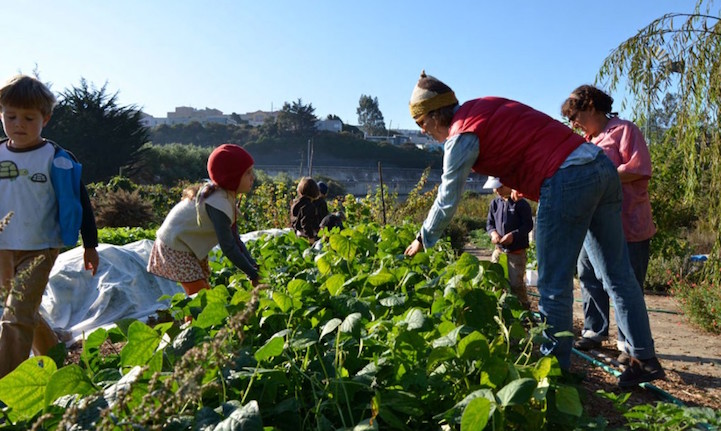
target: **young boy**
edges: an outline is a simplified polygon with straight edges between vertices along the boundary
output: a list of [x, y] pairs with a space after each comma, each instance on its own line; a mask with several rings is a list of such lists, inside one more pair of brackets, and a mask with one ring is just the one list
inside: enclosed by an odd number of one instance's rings
[[488, 213], [486, 229], [495, 247], [492, 257], [492, 262], [498, 263], [501, 255], [505, 253], [507, 258], [508, 277], [512, 293], [517, 296], [524, 307], [528, 309], [530, 305], [527, 295], [525, 281], [525, 272], [527, 260], [526, 250], [529, 245], [529, 234], [533, 227], [532, 212], [529, 203], [522, 198], [518, 200], [511, 199], [512, 188], [504, 185], [496, 177], [489, 177], [484, 185], [485, 189], [493, 189], [497, 196], [491, 203]]
[[86, 189], [80, 180], [81, 166], [69, 153], [40, 135], [50, 119], [56, 100], [51, 91], [37, 79], [20, 75], [13, 78], [0, 88], [0, 116], [7, 139], [0, 140], [0, 216], [13, 212], [13, 217], [0, 235], [0, 297], [4, 298], [4, 307], [0, 324], [0, 379], [8, 374], [27, 358], [31, 349], [37, 355], [42, 355], [58, 343], [58, 338], [38, 312], [51, 269], [62, 246], [73, 246], [77, 243], [78, 231], [82, 230], [85, 268], [95, 274], [98, 266], [97, 233], [94, 217]]

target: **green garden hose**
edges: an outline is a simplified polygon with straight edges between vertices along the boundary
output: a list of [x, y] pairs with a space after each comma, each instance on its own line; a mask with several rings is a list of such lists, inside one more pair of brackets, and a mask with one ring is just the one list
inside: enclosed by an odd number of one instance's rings
[[[663, 401], [673, 404], [680, 407], [687, 407], [683, 402], [664, 390], [648, 382], [639, 383], [639, 386], [654, 393], [657, 396]], [[579, 357], [596, 366], [615, 377], [619, 377], [622, 373], [620, 371], [589, 355], [575, 348], [572, 348], [572, 352]], [[700, 423], [696, 425], [706, 430], [711, 431], [713, 430], [706, 424]], [[540, 313], [534, 311], [533, 316], [538, 319], [542, 319]]]

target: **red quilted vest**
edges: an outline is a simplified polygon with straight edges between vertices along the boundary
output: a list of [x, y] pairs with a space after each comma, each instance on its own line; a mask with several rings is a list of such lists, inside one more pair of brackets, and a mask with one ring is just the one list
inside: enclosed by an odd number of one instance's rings
[[499, 177], [502, 183], [521, 192], [525, 197], [538, 201], [542, 182], [553, 175], [568, 156], [572, 152], [585, 141], [583, 137], [573, 132], [569, 127], [545, 114], [516, 101], [497, 97], [486, 97], [465, 102], [454, 115], [450, 126], [449, 137], [462, 133], [473, 133], [479, 138], [479, 155], [472, 169], [481, 174]]

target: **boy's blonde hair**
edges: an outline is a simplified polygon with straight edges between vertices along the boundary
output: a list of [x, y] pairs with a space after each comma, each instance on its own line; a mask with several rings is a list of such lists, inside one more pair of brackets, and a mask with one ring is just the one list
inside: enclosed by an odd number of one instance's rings
[[51, 114], [56, 104], [57, 99], [47, 86], [35, 78], [24, 75], [17, 75], [9, 80], [6, 84], [0, 87], [0, 112], [6, 107], [12, 107], [24, 109], [38, 109], [44, 117]]

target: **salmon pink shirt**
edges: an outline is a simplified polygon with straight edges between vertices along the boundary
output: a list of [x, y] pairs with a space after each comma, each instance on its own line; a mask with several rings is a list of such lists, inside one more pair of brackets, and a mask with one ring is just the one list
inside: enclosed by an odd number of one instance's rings
[[590, 141], [600, 147], [617, 168], [619, 173], [631, 173], [644, 176], [638, 180], [622, 184], [623, 197], [622, 206], [622, 217], [624, 232], [627, 242], [637, 242], [646, 240], [652, 237], [656, 231], [652, 218], [651, 206], [648, 191], [648, 184], [652, 174], [651, 160], [647, 145], [640, 129], [633, 122], [612, 117], [602, 132]]

